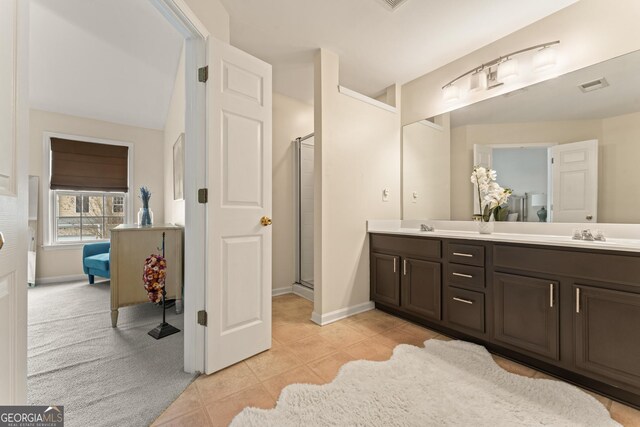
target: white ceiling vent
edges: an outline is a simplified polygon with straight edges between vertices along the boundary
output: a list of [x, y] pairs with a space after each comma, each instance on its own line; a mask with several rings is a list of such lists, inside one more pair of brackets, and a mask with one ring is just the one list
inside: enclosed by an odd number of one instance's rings
[[407, 1], [408, 0], [378, 0], [378, 1], [386, 6], [389, 10], [394, 11]]
[[609, 86], [609, 84], [605, 77], [585, 83], [578, 85], [579, 89], [584, 93], [585, 93], [601, 89]]

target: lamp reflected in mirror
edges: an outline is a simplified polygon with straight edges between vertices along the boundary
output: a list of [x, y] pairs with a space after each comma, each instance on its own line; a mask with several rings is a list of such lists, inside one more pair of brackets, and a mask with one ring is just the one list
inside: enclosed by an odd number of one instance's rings
[[531, 203], [532, 207], [539, 207], [541, 208], [537, 211], [537, 215], [539, 219], [539, 222], [547, 222], [547, 217], [548, 213], [546, 209], [547, 201], [546, 195], [542, 193], [533, 194], [531, 198]]

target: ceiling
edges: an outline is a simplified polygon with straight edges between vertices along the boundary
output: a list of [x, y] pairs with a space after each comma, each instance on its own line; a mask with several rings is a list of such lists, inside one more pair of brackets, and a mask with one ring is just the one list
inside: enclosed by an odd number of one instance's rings
[[[451, 126], [456, 127], [475, 124], [484, 124], [530, 122], [569, 120], [584, 120], [601, 119], [640, 111], [640, 51], [638, 51], [591, 66], [514, 92], [486, 100], [452, 112], [451, 117]], [[578, 86], [604, 77], [610, 85], [591, 92], [583, 93]]]
[[183, 42], [182, 38], [147, 0], [31, 0], [30, 31], [30, 99], [32, 108], [154, 129], [163, 129], [167, 114]]
[[381, 0], [221, 0], [230, 15], [232, 44], [274, 65], [274, 91], [308, 102], [313, 101], [313, 57], [317, 48], [327, 48], [341, 57], [340, 81], [342, 85], [373, 97], [393, 83], [402, 84], [414, 79], [576, 2], [576, 0], [487, 0], [409, 0], [394, 11], [390, 11]]

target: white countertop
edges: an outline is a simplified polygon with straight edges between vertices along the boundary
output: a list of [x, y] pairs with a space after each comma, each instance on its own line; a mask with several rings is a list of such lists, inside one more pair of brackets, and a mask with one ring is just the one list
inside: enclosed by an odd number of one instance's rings
[[[573, 240], [570, 226], [566, 235], [543, 234], [537, 234], [518, 232], [506, 232], [499, 230], [489, 234], [480, 234], [477, 230], [478, 224], [468, 221], [421, 221], [373, 220], [367, 222], [367, 232], [374, 233], [414, 236], [442, 238], [450, 238], [497, 242], [581, 248], [589, 249], [634, 252], [640, 252], [640, 239], [613, 238], [607, 237], [607, 241], [593, 241]], [[434, 232], [419, 231], [421, 222], [436, 227]], [[607, 228], [603, 225], [590, 228], [593, 230]], [[629, 227], [636, 227], [634, 224]]]

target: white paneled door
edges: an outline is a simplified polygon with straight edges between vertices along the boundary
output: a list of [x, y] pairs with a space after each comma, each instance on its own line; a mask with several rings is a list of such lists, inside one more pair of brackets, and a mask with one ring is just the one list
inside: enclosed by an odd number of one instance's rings
[[206, 373], [212, 373], [270, 348], [271, 344], [271, 255], [272, 233], [271, 225], [272, 195], [272, 75], [271, 66], [225, 43], [210, 38], [209, 46], [208, 115], [209, 119], [208, 168], [209, 206], [207, 216], [208, 238], [206, 301], [208, 324], [206, 335]]
[[552, 207], [550, 220], [554, 222], [597, 223], [598, 175], [598, 140], [589, 140], [579, 142], [557, 145], [550, 148], [552, 160]]
[[26, 46], [27, 2], [20, 0], [1, 0], [0, 5], [0, 234], [0, 405], [26, 403], [27, 316], [27, 266], [27, 177], [26, 148], [28, 144], [26, 122], [26, 88], [24, 79], [26, 75]]

